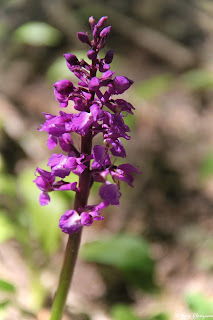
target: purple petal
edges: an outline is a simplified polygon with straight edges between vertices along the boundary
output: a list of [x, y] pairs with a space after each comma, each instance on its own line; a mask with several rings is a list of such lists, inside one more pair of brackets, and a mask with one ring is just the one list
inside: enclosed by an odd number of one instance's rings
[[64, 135], [63, 133], [61, 137], [59, 137], [59, 144], [62, 150], [66, 152], [71, 152], [73, 150], [72, 145], [73, 145], [73, 141], [72, 141], [70, 133], [65, 133]]
[[111, 26], [109, 26], [105, 28], [100, 32], [100, 36], [101, 38], [105, 38], [109, 35], [111, 28]]
[[62, 80], [61, 80], [55, 83], [54, 86], [57, 92], [61, 95], [67, 96], [68, 95], [73, 91], [73, 85], [70, 80], [66, 79]]
[[32, 182], [35, 182], [37, 187], [41, 190], [44, 191], [51, 191], [52, 189], [50, 182], [44, 177], [39, 176]]
[[89, 85], [89, 89], [93, 91], [95, 91], [99, 89], [100, 85], [100, 79], [96, 77], [93, 77], [90, 81]]
[[104, 27], [104, 26], [106, 23], [108, 19], [108, 17], [106, 16], [102, 16], [104, 17], [101, 17], [97, 23], [97, 27], [100, 28]]
[[87, 33], [82, 32], [78, 32], [77, 34], [78, 38], [82, 43], [86, 43], [90, 44], [89, 38], [87, 34]]
[[69, 54], [64, 54], [63, 56], [65, 57], [68, 68], [72, 71], [72, 66], [79, 65], [79, 61], [75, 55], [71, 54], [67, 53]]
[[105, 62], [108, 64], [110, 64], [112, 62], [114, 53], [114, 50], [109, 50], [106, 54], [105, 58]]
[[87, 53], [88, 58], [92, 60], [96, 59], [97, 55], [97, 54], [98, 53], [93, 50], [89, 50]]
[[126, 173], [130, 173], [134, 172], [140, 174], [142, 173], [135, 167], [130, 164], [126, 163], [128, 164], [122, 164], [117, 167], [117, 169], [121, 169], [122, 170]]
[[64, 232], [70, 235], [71, 235], [76, 232], [78, 232], [81, 228], [82, 227], [81, 223], [81, 219], [77, 212], [74, 210], [67, 210], [64, 215], [62, 215], [59, 221], [59, 226], [62, 230]]
[[107, 71], [102, 74], [101, 80], [111, 79], [112, 77], [112, 76], [116, 73], [110, 70]]
[[103, 111], [99, 105], [95, 103], [90, 107], [90, 111], [92, 115], [94, 120], [97, 121], [99, 117], [102, 117], [104, 113], [103, 112]]
[[93, 122], [93, 119], [91, 113], [85, 112], [81, 112], [78, 114], [74, 114], [72, 121], [72, 126], [73, 126], [72, 130], [77, 132], [82, 135], [86, 135], [88, 132], [90, 127]]
[[86, 212], [82, 212], [81, 215], [81, 224], [86, 226], [90, 226], [93, 222], [93, 218]]
[[50, 150], [52, 150], [56, 147], [57, 143], [57, 137], [50, 135], [49, 134], [49, 138], [47, 140], [47, 145]]
[[41, 206], [43, 206], [47, 205], [50, 201], [50, 197], [48, 193], [46, 192], [41, 192], [39, 198], [39, 202]]
[[70, 183], [66, 183], [63, 181], [59, 182], [61, 181], [57, 182], [54, 185], [54, 190], [57, 190], [62, 191], [67, 190], [76, 191], [77, 182]]
[[110, 88], [112, 94], [121, 94], [127, 90], [133, 83], [134, 82], [126, 77], [122, 76], [118, 76], [116, 77], [115, 77], [112, 84], [113, 88]]
[[121, 195], [119, 188], [116, 184], [106, 183], [101, 186], [99, 190], [99, 194], [102, 199], [108, 203], [112, 205], [119, 205], [119, 199]]

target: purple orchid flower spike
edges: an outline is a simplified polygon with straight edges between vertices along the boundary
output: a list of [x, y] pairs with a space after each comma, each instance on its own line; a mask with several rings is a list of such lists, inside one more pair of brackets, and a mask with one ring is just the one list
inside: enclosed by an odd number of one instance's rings
[[[79, 40], [88, 47], [87, 57], [91, 61], [89, 63], [73, 54], [69, 53], [64, 54], [65, 62], [68, 68], [77, 79], [77, 87], [68, 79], [57, 81], [54, 85], [55, 98], [59, 103], [60, 110], [58, 115], [44, 113], [46, 120], [38, 130], [48, 132], [47, 146], [51, 151], [57, 147], [62, 151], [58, 153], [54, 152], [50, 157], [47, 164], [49, 171], [37, 168], [35, 173], [36, 177], [34, 182], [41, 191], [39, 201], [41, 206], [47, 205], [50, 201], [50, 193], [54, 191], [70, 191], [75, 192], [74, 209], [70, 208], [62, 214], [59, 223], [60, 229], [69, 236], [58, 287], [53, 304], [51, 320], [61, 320], [78, 252], [82, 228], [91, 226], [94, 222], [103, 220], [102, 210], [111, 206], [119, 206], [121, 199], [120, 183], [124, 182], [133, 188], [134, 174], [141, 173], [137, 168], [127, 163], [116, 165], [117, 158], [126, 158], [126, 153], [123, 143], [124, 138], [127, 142], [130, 138], [130, 129], [125, 123], [126, 114], [133, 115], [134, 107], [128, 102], [119, 96], [132, 86], [133, 81], [125, 76], [115, 75], [115, 71], [110, 68], [114, 55], [114, 50], [108, 50], [101, 59], [99, 53], [104, 47], [111, 30], [111, 26], [106, 26], [108, 17], [104, 16], [97, 21], [92, 17], [88, 18], [91, 29], [92, 39], [87, 32], [81, 32], [77, 34]], [[90, 191], [94, 182], [99, 184], [99, 202], [95, 204], [87, 204]], [[95, 138], [98, 134], [100, 143], [95, 144]], [[77, 143], [76, 134], [80, 139], [81, 143]], [[78, 181], [72, 182], [75, 175]]]
[[[126, 114], [133, 114], [134, 108], [130, 103], [116, 96], [123, 93], [131, 87], [134, 82], [125, 76], [114, 76], [115, 71], [110, 70], [114, 55], [114, 50], [108, 50], [102, 59], [99, 55], [99, 51], [104, 48], [106, 41], [112, 27], [106, 25], [108, 17], [104, 16], [97, 23], [92, 16], [89, 20], [93, 36], [92, 40], [86, 32], [79, 32], [77, 36], [79, 40], [89, 46], [87, 56], [91, 60], [90, 64], [70, 53], [64, 54], [67, 66], [72, 73], [80, 80], [76, 88], [69, 79], [57, 81], [54, 85], [54, 92], [56, 100], [60, 103], [59, 107], [70, 109], [69, 102], [73, 100], [75, 113], [60, 111], [58, 115], [45, 114], [46, 121], [41, 127], [40, 131], [46, 131], [49, 135], [47, 142], [48, 149], [52, 150], [58, 145], [63, 153], [53, 153], [47, 164], [50, 168], [50, 172], [37, 168], [36, 173], [37, 177], [34, 181], [41, 192], [39, 200], [41, 205], [47, 205], [50, 200], [49, 193], [53, 191], [71, 190], [76, 193], [75, 210], [69, 210], [61, 217], [59, 225], [62, 231], [71, 235], [81, 230], [82, 226], [90, 226], [94, 220], [103, 220], [99, 211], [110, 205], [119, 206], [121, 196], [120, 187], [120, 182], [125, 182], [133, 188], [134, 174], [141, 173], [138, 169], [127, 163], [116, 166], [116, 157], [125, 158], [126, 154], [122, 139], [130, 140], [130, 129], [124, 122]], [[100, 205], [87, 205], [87, 200], [91, 186], [94, 181], [100, 184], [99, 194], [100, 198]], [[73, 133], [79, 135], [82, 141], [81, 150], [75, 145], [72, 137]], [[93, 138], [97, 135], [101, 135], [103, 139], [103, 144], [93, 145]], [[78, 187], [76, 182], [64, 181], [65, 178], [69, 180], [70, 175], [76, 175], [80, 177]], [[99, 77], [97, 71], [102, 72]]]

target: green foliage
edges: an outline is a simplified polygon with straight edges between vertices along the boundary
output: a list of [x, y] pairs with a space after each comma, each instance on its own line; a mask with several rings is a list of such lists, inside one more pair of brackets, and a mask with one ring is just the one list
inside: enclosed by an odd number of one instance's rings
[[153, 316], [143, 317], [143, 318], [136, 316], [131, 307], [123, 304], [116, 304], [111, 308], [110, 312], [113, 320], [169, 320], [169, 318], [167, 314], [163, 312], [158, 313]]
[[1, 311], [5, 309], [7, 307], [8, 307], [11, 302], [9, 301], [11, 300], [6, 299], [2, 301], [0, 301], [0, 314], [1, 316]]
[[186, 297], [186, 302], [189, 308], [192, 312], [197, 313], [200, 315], [209, 315], [213, 314], [213, 300], [208, 298], [202, 293], [189, 293]]
[[122, 271], [123, 274], [128, 282], [135, 286], [148, 291], [154, 289], [154, 262], [149, 254], [149, 250], [147, 242], [143, 238], [127, 234], [119, 234], [102, 240], [93, 242], [87, 244], [82, 248], [81, 253], [85, 260], [92, 262], [113, 266]]
[[201, 164], [200, 170], [201, 176], [203, 179], [207, 179], [213, 175], [213, 152], [209, 152], [211, 153], [208, 153]]
[[114, 320], [140, 320], [140, 318], [135, 315], [130, 307], [126, 305], [120, 304], [116, 304], [111, 308], [110, 312], [113, 319]]
[[13, 35], [14, 40], [20, 43], [35, 46], [55, 46], [59, 44], [61, 40], [62, 36], [61, 32], [55, 28], [43, 22], [29, 22], [24, 24], [17, 29], [16, 30]]
[[9, 293], [15, 293], [16, 291], [15, 286], [9, 282], [6, 281], [2, 279], [0, 279], [0, 291], [1, 291]]
[[155, 76], [147, 80], [140, 83], [136, 86], [136, 94], [140, 97], [146, 100], [148, 100], [154, 98], [159, 95], [162, 94], [168, 90], [173, 83], [173, 76], [170, 74], [165, 73], [167, 74], [163, 74], [156, 76]]
[[2, 243], [10, 239], [15, 236], [15, 227], [13, 223], [8, 217], [6, 211], [0, 210], [0, 243]]
[[165, 313], [163, 312], [161, 312], [151, 317], [150, 320], [169, 320], [169, 316]]
[[199, 90], [199, 91], [211, 89], [213, 88], [213, 75], [211, 71], [209, 71], [201, 69], [193, 69], [195, 70], [191, 70], [185, 73], [180, 77], [180, 81], [185, 83], [184, 84], [187, 86], [188, 89], [195, 90]]
[[16, 185], [14, 177], [10, 175], [6, 174], [1, 174], [0, 177], [0, 193], [3, 194], [10, 195], [14, 196], [16, 193]]
[[0, 319], [3, 319], [7, 311], [7, 307], [11, 304], [13, 295], [16, 293], [16, 289], [14, 285], [11, 283], [2, 279], [0, 279], [0, 293], [6, 294], [6, 298], [5, 298], [2, 300], [0, 300]]

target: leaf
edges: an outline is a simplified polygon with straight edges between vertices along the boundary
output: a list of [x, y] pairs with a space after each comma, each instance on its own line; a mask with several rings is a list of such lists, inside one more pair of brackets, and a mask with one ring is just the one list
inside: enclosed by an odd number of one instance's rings
[[173, 83], [173, 76], [170, 74], [160, 74], [162, 75], [155, 76], [137, 85], [135, 90], [137, 95], [140, 97], [141, 97], [146, 100], [148, 100], [154, 98], [159, 95], [162, 94], [168, 90]]
[[93, 242], [85, 244], [81, 250], [82, 257], [87, 261], [108, 265], [115, 267], [122, 271], [127, 281], [136, 286], [142, 289], [147, 290], [151, 290], [155, 287], [154, 282], [154, 263], [149, 253], [148, 244], [144, 239], [140, 237], [127, 234], [119, 234], [109, 238], [98, 241]]
[[197, 313], [201, 315], [209, 315], [213, 314], [213, 300], [207, 297], [202, 293], [200, 293], [196, 292], [198, 293], [190, 293], [187, 295], [186, 296], [186, 301], [189, 308], [192, 312]]
[[169, 320], [169, 316], [165, 313], [163, 312], [161, 312], [151, 317], [150, 320]]
[[11, 293], [15, 293], [16, 291], [16, 289], [14, 285], [9, 282], [6, 281], [2, 279], [0, 279], [0, 291]]
[[181, 82], [184, 82], [188, 89], [195, 90], [205, 90], [213, 88], [213, 77], [212, 72], [206, 70], [200, 69], [193, 69], [195, 70], [191, 70], [183, 74], [180, 78]]
[[55, 28], [43, 22], [29, 22], [24, 24], [17, 29], [16, 30], [13, 35], [14, 40], [20, 43], [35, 46], [55, 46], [59, 44], [61, 40], [62, 36], [61, 32]]
[[110, 312], [112, 316], [113, 320], [140, 320], [140, 318], [135, 315], [130, 307], [122, 304], [116, 304], [111, 308]]
[[0, 311], [5, 310], [3, 309], [7, 308], [7, 306], [12, 302], [10, 300], [6, 299], [2, 301], [0, 301]]
[[15, 228], [12, 222], [7, 216], [7, 215], [6, 211], [1, 210], [0, 213], [0, 243], [2, 243], [10, 239], [15, 236]]
[[207, 179], [213, 175], [213, 152], [211, 152], [206, 156], [201, 164], [200, 170], [201, 176], [203, 179]]

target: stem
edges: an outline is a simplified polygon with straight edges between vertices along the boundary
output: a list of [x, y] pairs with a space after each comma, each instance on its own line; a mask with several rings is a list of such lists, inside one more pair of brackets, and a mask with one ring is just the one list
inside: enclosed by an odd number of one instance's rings
[[[77, 257], [80, 244], [82, 230], [77, 233], [75, 233], [69, 236], [65, 253], [64, 260], [59, 280], [58, 288], [55, 295], [52, 307], [51, 316], [50, 320], [61, 320], [62, 318], [67, 296], [71, 282]], [[90, 188], [91, 174], [89, 169], [90, 167], [90, 160], [84, 164], [88, 167], [84, 171], [80, 176], [79, 181], [79, 192], [76, 193], [74, 205], [74, 209], [77, 211], [80, 207], [84, 207], [87, 203]], [[92, 136], [90, 132], [84, 137], [82, 137], [81, 144], [81, 153], [89, 155], [91, 153], [92, 143]]]

